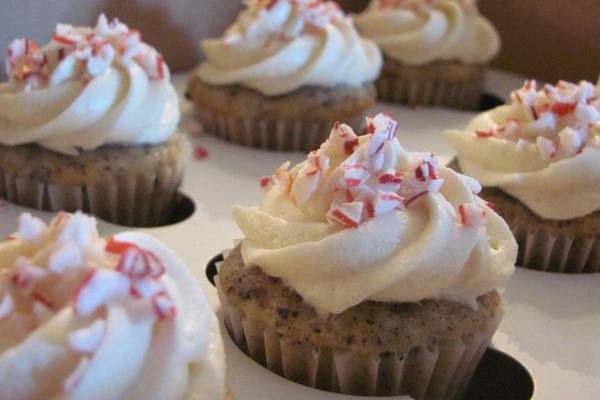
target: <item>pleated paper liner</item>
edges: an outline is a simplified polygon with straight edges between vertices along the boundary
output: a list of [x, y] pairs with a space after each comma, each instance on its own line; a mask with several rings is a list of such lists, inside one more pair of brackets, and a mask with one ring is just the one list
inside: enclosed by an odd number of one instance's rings
[[[217, 286], [225, 326], [236, 345], [252, 359], [274, 372], [288, 379], [317, 389], [348, 394], [375, 396], [409, 395], [415, 399], [450, 399], [467, 398], [464, 393], [485, 393], [488, 387], [498, 386], [502, 376], [511, 375], [505, 381], [513, 383], [504, 388], [504, 392], [488, 393], [494, 396], [512, 392], [514, 399], [530, 399], [533, 392], [533, 383], [527, 370], [509, 357], [487, 349], [491, 339], [502, 317], [501, 311], [478, 335], [469, 337], [458, 343], [433, 344], [426, 347], [416, 347], [403, 354], [387, 353], [375, 357], [357, 352], [327, 348], [317, 348], [309, 344], [278, 336], [276, 332], [259, 321], [250, 319], [237, 307], [228, 302], [219, 285], [217, 270], [227, 254], [216, 255], [207, 265], [206, 271], [207, 279]], [[489, 359], [513, 366], [504, 375], [488, 367], [490, 377], [479, 373], [479, 384], [470, 381], [485, 353]], [[479, 399], [487, 397], [471, 397]]]
[[0, 197], [16, 204], [35, 209], [56, 212], [81, 210], [113, 223], [128, 226], [155, 226], [172, 223], [182, 211], [187, 214], [190, 207], [189, 201], [176, 193], [182, 178], [182, 172], [164, 169], [160, 172], [144, 175], [120, 177], [116, 180], [98, 181], [84, 185], [67, 185], [55, 184], [17, 176], [0, 170]]
[[[129, 226], [154, 226], [167, 224], [179, 215], [181, 210], [177, 207], [185, 201], [177, 193], [191, 149], [189, 142], [184, 134], [177, 134], [163, 144], [143, 146], [107, 146], [75, 156], [67, 156], [32, 145], [10, 147], [0, 145], [0, 197], [19, 205], [35, 209], [55, 212], [80, 210], [94, 215], [109, 222]], [[188, 200], [185, 211], [190, 209]]]
[[[318, 149], [321, 144], [327, 139], [333, 126], [337, 119], [312, 119], [258, 118], [251, 117], [243, 118], [199, 109], [196, 114], [207, 132], [220, 138], [243, 146], [259, 148], [267, 150], [288, 151], [302, 151], [307, 152]], [[352, 118], [342, 120], [358, 132], [363, 125], [364, 115], [359, 115]]]
[[[409, 67], [393, 62], [387, 61], [376, 83], [377, 91], [379, 100], [413, 106], [427, 106], [446, 107], [464, 110], [478, 110], [481, 103], [484, 73], [484, 67], [465, 65], [463, 69], [456, 63], [441, 63], [437, 65], [417, 67]], [[447, 64], [450, 71], [443, 73], [443, 67]], [[452, 74], [452, 70], [460, 69], [460, 73]]]
[[600, 272], [600, 240], [596, 237], [571, 237], [566, 234], [560, 234], [543, 226], [533, 227], [524, 223], [515, 215], [512, 219], [508, 217], [507, 221], [519, 245], [519, 251], [517, 265], [525, 268], [549, 272], [568, 273], [595, 273]]

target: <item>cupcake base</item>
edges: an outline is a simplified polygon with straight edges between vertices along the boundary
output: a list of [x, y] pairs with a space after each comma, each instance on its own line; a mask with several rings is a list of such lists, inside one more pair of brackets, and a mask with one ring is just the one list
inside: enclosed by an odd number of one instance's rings
[[194, 74], [189, 83], [187, 97], [196, 104], [199, 119], [207, 132], [240, 145], [280, 151], [309, 151], [317, 149], [328, 136], [335, 121], [343, 121], [357, 130], [362, 126], [366, 111], [376, 103], [375, 87], [371, 83], [358, 88], [346, 86], [331, 88], [306, 87], [285, 95], [269, 97], [250, 89], [235, 85], [225, 86], [216, 86], [207, 84]]
[[386, 58], [379, 78], [376, 82], [378, 98], [383, 101], [398, 103], [410, 106], [438, 106], [469, 110], [478, 110], [481, 101], [483, 81], [486, 67], [479, 65], [469, 65], [458, 62], [440, 61], [421, 66], [409, 66], [393, 60]]
[[517, 265], [526, 268], [550, 272], [569, 273], [587, 273], [600, 272], [600, 210], [590, 215], [570, 220], [546, 220], [535, 214], [519, 201], [501, 190], [496, 188], [484, 188], [480, 196], [493, 204], [496, 211], [505, 219], [512, 231], [519, 245], [519, 251]]
[[156, 145], [126, 146], [108, 145], [95, 150], [82, 152], [79, 156], [70, 156], [47, 150], [36, 145], [0, 146], [0, 196], [11, 202], [35, 209], [51, 211], [71, 211], [81, 210], [113, 223], [130, 226], [156, 226], [169, 221], [179, 185], [182, 179], [184, 168], [191, 153], [191, 147], [186, 136], [177, 132], [165, 143]]
[[502, 317], [500, 296], [494, 291], [478, 298], [478, 311], [453, 302], [430, 300], [412, 304], [390, 304], [367, 301], [338, 315], [320, 316], [292, 290], [277, 279], [267, 276], [257, 266], [244, 267], [239, 248], [228, 255], [217, 276], [217, 288], [227, 329], [238, 347], [253, 359], [274, 372], [290, 380], [316, 388], [339, 393], [373, 396], [409, 395], [416, 399], [448, 399], [461, 398]]

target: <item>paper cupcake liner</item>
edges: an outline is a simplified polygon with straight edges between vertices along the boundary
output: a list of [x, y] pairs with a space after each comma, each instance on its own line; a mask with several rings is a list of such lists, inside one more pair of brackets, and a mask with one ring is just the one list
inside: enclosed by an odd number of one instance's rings
[[[242, 146], [281, 151], [302, 151], [306, 152], [318, 149], [321, 144], [327, 139], [333, 126], [337, 119], [328, 119], [324, 120], [314, 119], [309, 120], [278, 118], [269, 118], [261, 119], [250, 117], [242, 118], [204, 110], [197, 110], [198, 116], [207, 133], [214, 135]], [[363, 114], [348, 119], [344, 118], [344, 122], [358, 131], [361, 127], [363, 122]]]
[[600, 241], [597, 237], [573, 238], [542, 226], [532, 227], [522, 222], [515, 216], [507, 221], [519, 246], [517, 265], [525, 268], [549, 272], [566, 273], [589, 273], [600, 272]]
[[482, 80], [480, 76], [468, 80], [454, 81], [444, 81], [443, 78], [435, 79], [426, 76], [422, 78], [405, 78], [400, 75], [394, 76], [390, 74], [382, 74], [376, 83], [378, 98], [383, 101], [405, 104], [411, 106], [438, 106], [469, 110], [474, 110], [478, 109], [481, 100]]
[[426, 346], [415, 347], [404, 353], [388, 352], [375, 356], [348, 349], [320, 348], [299, 340], [279, 336], [276, 331], [260, 321], [247, 317], [241, 309], [228, 302], [220, 287], [217, 276], [215, 280], [226, 328], [237, 346], [251, 358], [275, 373], [292, 381], [322, 390], [347, 394], [372, 396], [409, 395], [415, 399], [439, 400], [460, 398], [465, 392], [479, 362], [502, 318], [502, 312], [497, 312], [495, 316], [479, 334], [467, 337], [461, 341], [450, 343], [436, 343]]
[[183, 171], [172, 168], [163, 168], [155, 172], [134, 176], [119, 176], [109, 180], [96, 181], [81, 185], [70, 185], [41, 181], [0, 170], [0, 196], [11, 202], [30, 208], [55, 212], [63, 210], [70, 212], [80, 210], [110, 222], [128, 226], [155, 226], [168, 223], [175, 204], [177, 190], [182, 179]]

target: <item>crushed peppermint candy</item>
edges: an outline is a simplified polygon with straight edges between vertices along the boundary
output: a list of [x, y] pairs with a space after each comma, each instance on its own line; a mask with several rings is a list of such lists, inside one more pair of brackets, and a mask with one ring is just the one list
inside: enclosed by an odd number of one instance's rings
[[106, 332], [106, 322], [102, 319], [97, 319], [89, 326], [73, 331], [69, 334], [68, 340], [71, 347], [76, 351], [81, 353], [90, 354], [94, 353], [97, 348], [99, 347]]
[[[269, 48], [286, 43], [304, 34], [320, 34], [325, 26], [335, 20], [346, 18], [345, 14], [337, 3], [333, 1], [315, 0], [252, 0], [247, 2], [247, 10], [240, 15], [236, 24], [224, 34], [223, 42], [229, 46], [234, 45], [245, 37], [259, 35], [265, 37], [265, 47]], [[290, 21], [277, 29], [270, 27], [267, 31], [259, 33], [261, 29], [258, 24], [267, 13], [276, 12], [287, 5], [292, 9]]]
[[32, 90], [60, 84], [68, 80], [79, 80], [85, 84], [105, 72], [117, 58], [124, 66], [134, 62], [141, 67], [151, 80], [169, 80], [169, 71], [162, 55], [152, 47], [142, 41], [139, 31], [131, 29], [117, 19], [109, 21], [103, 13], [99, 18], [95, 28], [79, 27], [63, 24], [58, 24], [49, 44], [41, 48], [34, 40], [23, 38], [14, 40], [7, 48], [6, 72], [11, 82], [22, 84], [25, 90]]
[[[32, 331], [57, 315], [70, 315], [65, 338], [70, 352], [79, 357], [79, 363], [63, 383], [63, 388], [68, 391], [73, 390], [84, 375], [89, 361], [101, 346], [110, 329], [108, 314], [113, 306], [145, 311], [139, 318], [147, 318], [152, 324], [165, 323], [176, 317], [177, 309], [165, 279], [166, 269], [161, 259], [152, 251], [134, 243], [121, 241], [114, 238], [103, 239], [99, 237], [94, 219], [81, 213], [71, 214], [59, 213], [49, 225], [27, 213], [19, 217], [19, 229], [0, 246], [15, 246], [15, 254], [7, 257], [10, 267], [0, 274], [0, 331], [13, 331], [24, 340]], [[119, 327], [112, 327], [112, 333]]]
[[467, 203], [459, 205], [458, 211], [460, 218], [460, 222], [462, 225], [471, 227], [478, 228], [486, 224], [486, 214], [485, 209], [479, 206], [475, 203]]
[[600, 139], [600, 101], [597, 97], [597, 87], [590, 82], [582, 81], [577, 84], [564, 81], [560, 81], [554, 86], [547, 84], [538, 90], [535, 80], [527, 80], [522, 87], [511, 94], [512, 103], [510, 106], [511, 116], [492, 128], [475, 130], [474, 134], [477, 139], [486, 140], [492, 138], [497, 138], [516, 142], [517, 150], [523, 150], [531, 146], [536, 146], [542, 160], [556, 161], [578, 155], [587, 146], [594, 146]]
[[199, 145], [194, 148], [194, 157], [199, 160], [203, 160], [208, 158], [209, 153], [207, 149], [204, 147]]
[[[338, 123], [334, 124], [329, 137], [319, 149], [310, 153], [306, 161], [289, 171], [289, 162], [279, 167], [273, 175], [261, 179], [260, 185], [265, 191], [282, 195], [294, 202], [297, 207], [310, 213], [323, 208], [323, 196], [327, 199], [325, 217], [329, 223], [346, 228], [357, 228], [364, 222], [395, 211], [417, 206], [420, 201], [439, 192], [444, 184], [436, 158], [431, 153], [407, 153], [400, 145], [396, 137], [398, 123], [391, 116], [382, 113], [367, 119], [367, 134], [358, 137], [349, 126]], [[471, 209], [484, 210], [477, 205], [467, 204], [467, 222], [457, 209], [458, 225], [473, 226], [480, 224], [471, 213]], [[481, 185], [473, 178], [457, 174], [468, 190], [475, 195], [481, 191]], [[310, 203], [318, 193], [319, 199]]]

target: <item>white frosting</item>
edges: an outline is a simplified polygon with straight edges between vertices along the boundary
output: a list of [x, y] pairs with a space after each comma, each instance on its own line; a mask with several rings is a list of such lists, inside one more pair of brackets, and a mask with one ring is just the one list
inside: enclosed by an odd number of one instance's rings
[[347, 125], [336, 125], [327, 141], [304, 162], [288, 171], [288, 162], [279, 168], [274, 175], [261, 181], [266, 190], [264, 201], [260, 207], [237, 207], [234, 211], [235, 220], [245, 236], [242, 245], [242, 255], [246, 265], [258, 265], [265, 273], [283, 280], [319, 311], [339, 313], [365, 300], [392, 302], [417, 302], [424, 299], [450, 299], [476, 307], [475, 298], [503, 284], [513, 272], [517, 251], [516, 243], [505, 222], [476, 195], [481, 187], [475, 180], [446, 168], [439, 168], [433, 156], [427, 153], [406, 152], [394, 136], [396, 122], [381, 114], [368, 120], [370, 135], [357, 137]]
[[165, 142], [174, 132], [180, 117], [177, 95], [170, 81], [169, 71], [160, 54], [154, 49], [141, 41], [139, 33], [116, 20], [108, 22], [102, 14], [95, 29], [59, 24], [49, 44], [40, 49], [31, 39], [17, 39], [10, 46], [6, 69], [11, 80], [0, 84], [0, 144], [12, 146], [33, 143], [64, 154], [77, 155], [80, 150], [92, 150], [107, 144], [149, 144]]
[[524, 87], [512, 93], [513, 102], [477, 116], [464, 131], [448, 131], [447, 135], [457, 152], [461, 169], [467, 174], [474, 176], [485, 186], [497, 187], [517, 198], [535, 213], [545, 219], [566, 220], [584, 216], [600, 210], [600, 101], [596, 100], [598, 88], [586, 81], [576, 84], [561, 81], [555, 86], [545, 85], [542, 90], [537, 91], [535, 81], [527, 81]]
[[333, 87], [339, 85], [359, 86], [375, 79], [378, 75], [382, 62], [380, 51], [374, 43], [359, 36], [351, 19], [345, 16], [335, 3], [310, 0], [260, 0], [248, 3], [248, 8], [241, 13], [222, 38], [203, 41], [202, 45], [207, 61], [198, 68], [197, 73], [202, 80], [210, 84], [219, 85], [239, 84], [256, 90], [266, 95], [279, 95], [289, 93], [302, 86], [316, 86]]
[[479, 14], [475, 0], [374, 0], [366, 11], [354, 17], [358, 30], [365, 36], [375, 41], [381, 48], [387, 57], [408, 65], [421, 65], [441, 60], [456, 60], [470, 64], [484, 64], [490, 61], [500, 50], [500, 39], [498, 33], [488, 20]]
[[224, 354], [217, 321], [200, 288], [184, 264], [168, 249], [154, 238], [141, 233], [122, 233], [107, 241], [99, 237], [94, 219], [79, 213], [73, 215], [61, 213], [47, 227], [42, 221], [27, 214], [21, 215], [19, 231], [0, 245], [0, 376], [0, 396], [3, 400], [70, 399], [100, 400], [121, 399], [221, 399], [224, 395]]

